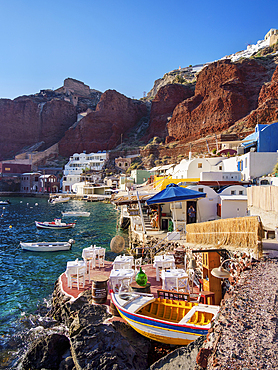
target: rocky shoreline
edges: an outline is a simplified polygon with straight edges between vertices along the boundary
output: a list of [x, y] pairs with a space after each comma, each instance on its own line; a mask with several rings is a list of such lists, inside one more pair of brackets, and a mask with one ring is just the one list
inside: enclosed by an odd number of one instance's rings
[[[81, 294], [77, 299], [73, 300], [63, 294], [57, 280], [54, 290], [51, 309], [48, 315], [53, 321], [51, 329], [41, 333], [40, 337], [31, 344], [20, 360], [17, 368], [22, 370], [37, 369], [77, 370], [90, 369], [103, 369], [107, 370], [126, 369], [142, 370], [147, 369], [165, 369], [176, 368], [193, 370], [196, 363], [196, 357], [206, 337], [201, 337], [196, 341], [185, 347], [175, 347], [152, 341], [140, 335], [127, 324], [121, 320], [114, 320], [106, 305], [91, 304], [91, 291], [88, 290]], [[68, 329], [63, 333], [58, 333], [53, 330], [62, 323]]]
[[[257, 369], [278, 369], [278, 355], [277, 348], [278, 338], [277, 319], [278, 297], [276, 286], [278, 274], [278, 261], [269, 259], [261, 262], [255, 262], [246, 270], [242, 272], [223, 300], [219, 316], [206, 337], [201, 337], [186, 347], [174, 347], [151, 341], [140, 335], [122, 320], [115, 320], [109, 311], [108, 306], [92, 304], [90, 290], [85, 291], [77, 299], [73, 300], [63, 294], [57, 280], [53, 294], [51, 310], [47, 313], [48, 323], [36, 331], [40, 333], [34, 340], [34, 330], [25, 340], [32, 343], [21, 357], [17, 364], [16, 369], [55, 369], [59, 370], [100, 369], [131, 369], [150, 370], [161, 369], [166, 370], [176, 368], [190, 370]], [[2, 367], [7, 369], [12, 367]]]

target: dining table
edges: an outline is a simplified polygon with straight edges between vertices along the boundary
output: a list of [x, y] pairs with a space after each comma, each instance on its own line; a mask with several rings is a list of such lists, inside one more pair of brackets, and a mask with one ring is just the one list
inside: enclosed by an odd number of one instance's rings
[[175, 260], [173, 255], [169, 254], [165, 254], [163, 255], [159, 255], [154, 257], [154, 260], [153, 267], [157, 268], [156, 269], [156, 281], [160, 281], [160, 272], [161, 268], [162, 270], [171, 268], [175, 268]]
[[186, 287], [186, 289], [189, 293], [190, 289], [188, 278], [188, 275], [184, 269], [166, 269], [161, 272], [162, 285], [162, 289], [171, 290], [172, 290], [173, 287], [177, 287], [177, 278], [183, 278], [187, 280]]
[[132, 282], [135, 272], [133, 269], [112, 269], [110, 274], [109, 281], [110, 288], [115, 292], [116, 286], [120, 287], [119, 286], [120, 284], [122, 279], [127, 278], [130, 280], [130, 284]]
[[134, 258], [135, 257], [131, 256], [120, 255], [116, 257], [112, 264], [113, 264], [113, 269], [131, 269], [134, 264]]

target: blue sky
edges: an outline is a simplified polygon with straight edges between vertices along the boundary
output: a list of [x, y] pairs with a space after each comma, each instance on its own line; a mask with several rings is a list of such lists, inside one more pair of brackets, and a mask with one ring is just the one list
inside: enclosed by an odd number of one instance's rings
[[247, 45], [263, 38], [270, 28], [278, 28], [278, 0], [252, 1], [247, 0], [221, 1], [197, 0], [193, 1], [179, 0], [166, 1], [162, 0], [137, 1], [131, 0], [75, 0], [49, 0], [45, 1], [31, 0], [0, 0], [1, 57], [0, 62], [0, 97], [13, 99], [18, 96], [37, 93], [42, 89], [55, 89], [63, 85], [64, 79], [70, 77], [81, 81], [93, 88], [103, 92], [109, 89], [114, 89], [129, 97], [140, 98], [152, 88], [155, 80], [162, 77], [165, 73], [177, 68], [216, 60], [226, 55], [245, 49]]

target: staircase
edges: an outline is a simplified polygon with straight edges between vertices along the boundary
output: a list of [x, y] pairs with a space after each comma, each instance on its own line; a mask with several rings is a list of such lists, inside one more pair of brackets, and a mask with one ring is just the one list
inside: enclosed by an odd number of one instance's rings
[[149, 232], [158, 231], [158, 230], [152, 227], [150, 220], [148, 215], [143, 213], [143, 216], [145, 227], [146, 232]]

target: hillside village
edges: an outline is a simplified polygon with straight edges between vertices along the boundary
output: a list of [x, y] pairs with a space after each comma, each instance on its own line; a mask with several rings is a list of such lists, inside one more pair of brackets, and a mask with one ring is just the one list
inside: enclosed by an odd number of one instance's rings
[[[227, 337], [231, 327], [230, 316], [225, 315], [225, 310], [236, 312], [238, 307], [237, 294], [240, 289], [244, 290], [243, 275], [246, 282], [252, 267], [256, 268], [261, 277], [265, 272], [258, 263], [278, 248], [278, 112], [277, 107], [278, 79], [278, 30], [272, 28], [262, 40], [242, 51], [211, 63], [174, 70], [155, 82], [154, 87], [142, 101], [134, 101], [110, 90], [103, 94], [76, 80], [66, 79], [62, 87], [54, 91], [43, 91], [29, 99], [35, 104], [39, 104], [41, 113], [47, 104], [57, 103], [57, 107], [70, 107], [70, 117], [63, 132], [55, 133], [55, 141], [47, 133], [44, 141], [40, 141], [22, 150], [12, 158], [0, 161], [0, 195], [47, 197], [51, 203], [75, 200], [112, 203], [118, 212], [120, 229], [128, 230], [129, 244], [124, 250], [136, 258], [150, 269], [156, 267], [154, 279], [159, 284], [162, 273], [154, 263], [163, 251], [173, 258], [178, 268], [184, 268], [192, 288], [187, 295], [194, 302], [221, 306], [220, 320], [208, 333], [204, 342], [196, 344], [198, 370], [217, 367], [216, 357], [221, 360], [221, 353], [215, 350], [222, 334], [221, 327], [226, 325]], [[271, 284], [267, 285], [267, 298], [261, 284], [250, 274], [249, 278], [257, 281], [259, 294], [265, 309], [272, 295]], [[245, 298], [242, 309], [239, 304], [239, 312], [245, 317], [249, 305], [261, 303]], [[72, 295], [74, 291], [64, 276], [60, 282]], [[62, 293], [56, 301], [57, 317], [64, 315], [60, 308]], [[225, 273], [224, 264], [229, 268], [228, 276], [215, 275], [215, 269]], [[101, 144], [96, 141], [104, 135], [100, 122], [105, 126], [105, 138]], [[246, 284], [246, 294], [253, 295], [251, 284]], [[108, 117], [116, 124], [109, 126], [104, 110], [109, 112]], [[200, 121], [204, 110], [210, 118]], [[79, 275], [75, 292], [79, 298]], [[253, 85], [245, 84], [246, 80], [256, 80]], [[118, 119], [122, 114], [125, 118], [125, 125]], [[170, 291], [162, 289], [165, 299]], [[224, 105], [220, 113], [214, 107]], [[103, 255], [103, 268], [107, 262]], [[60, 295], [57, 284], [55, 294]], [[271, 273], [266, 271], [268, 282]], [[261, 60], [261, 55], [271, 55]], [[209, 130], [212, 120], [215, 126]], [[274, 315], [268, 321], [274, 322]], [[220, 78], [217, 71], [223, 72]], [[133, 123], [129, 128], [127, 122]]]

